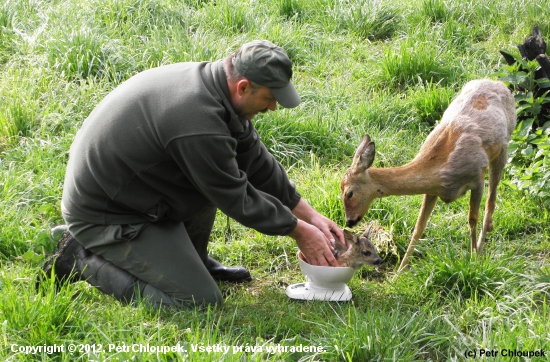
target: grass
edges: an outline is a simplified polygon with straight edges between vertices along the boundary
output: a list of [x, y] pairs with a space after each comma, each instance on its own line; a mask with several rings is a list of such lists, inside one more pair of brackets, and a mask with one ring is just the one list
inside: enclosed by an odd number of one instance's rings
[[[408, 243], [421, 202], [421, 196], [380, 199], [374, 203], [366, 218], [376, 219], [393, 234], [398, 253], [384, 253], [386, 264], [378, 269], [364, 268], [348, 283], [355, 297], [348, 303], [298, 302], [289, 300], [284, 293], [286, 286], [303, 280], [295, 258], [296, 247], [290, 238], [264, 236], [218, 214], [209, 252], [227, 265], [245, 265], [252, 271], [254, 282], [243, 285], [220, 284], [226, 302], [220, 307], [177, 311], [153, 309], [142, 302], [126, 307], [84, 283], [71, 284], [54, 293], [53, 285], [43, 285], [41, 295], [34, 290], [34, 279], [44, 259], [55, 247], [48, 230], [62, 221], [59, 207], [69, 147], [84, 118], [107, 93], [121, 82], [144, 69], [176, 62], [221, 59], [247, 40], [268, 39], [284, 47], [295, 64], [294, 81], [303, 99], [299, 108], [261, 115], [255, 122], [265, 144], [285, 166], [305, 198], [322, 213], [344, 226], [344, 216], [339, 195], [339, 181], [364, 133], [369, 133], [377, 144], [376, 167], [401, 165], [410, 160], [461, 86], [470, 79], [493, 76], [502, 62], [498, 50], [519, 45], [537, 24], [548, 41], [550, 10], [545, 1], [498, 0], [486, 5], [471, 1], [409, 0], [403, 2], [352, 0], [281, 0], [277, 1], [137, 0], [0, 0], [0, 359], [8, 361], [175, 361], [443, 361], [474, 360], [470, 353], [492, 350], [499, 352], [494, 361], [523, 361], [527, 358], [502, 356], [502, 351], [550, 351], [549, 300], [550, 291], [549, 212], [537, 200], [517, 191], [506, 173], [499, 189], [494, 231], [489, 237], [485, 254], [480, 260], [470, 259], [467, 223], [467, 197], [449, 205], [438, 202], [412, 262], [410, 271], [396, 278], [394, 272]], [[78, 352], [47, 352], [44, 347], [72, 345], [80, 346]], [[157, 346], [181, 347], [180, 351], [156, 351]], [[25, 354], [25, 347], [43, 347], [37, 354]], [[150, 346], [143, 352], [132, 351], [133, 346]], [[206, 347], [220, 348], [208, 354]], [[365, 222], [354, 230], [363, 232]], [[536, 356], [533, 361], [550, 359]]]

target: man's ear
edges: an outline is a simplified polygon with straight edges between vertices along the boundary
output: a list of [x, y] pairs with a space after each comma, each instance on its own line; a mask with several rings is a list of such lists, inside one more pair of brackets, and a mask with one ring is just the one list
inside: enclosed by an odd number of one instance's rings
[[246, 94], [251, 87], [250, 82], [248, 79], [243, 78], [237, 82], [237, 94], [242, 97], [245, 93]]

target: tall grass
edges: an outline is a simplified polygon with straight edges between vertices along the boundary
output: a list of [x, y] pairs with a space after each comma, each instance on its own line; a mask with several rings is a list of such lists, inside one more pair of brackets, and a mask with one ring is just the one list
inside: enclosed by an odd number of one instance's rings
[[380, 1], [343, 1], [339, 2], [334, 2], [333, 6], [328, 8], [327, 15], [332, 18], [337, 20], [337, 27], [349, 31], [360, 39], [365, 39], [373, 41], [391, 38], [399, 29], [402, 24], [398, 10], [388, 2]]
[[[421, 196], [380, 199], [374, 202], [364, 222], [353, 230], [359, 232], [374, 218], [391, 231], [399, 255], [385, 254], [386, 266], [359, 270], [349, 284], [354, 296], [350, 303], [295, 302], [284, 295], [285, 286], [305, 280], [296, 263], [296, 246], [289, 238], [264, 236], [218, 214], [209, 248], [210, 254], [227, 265], [244, 265], [251, 270], [254, 282], [242, 285], [219, 283], [226, 303], [216, 308], [184, 310], [157, 310], [141, 302], [126, 307], [83, 282], [64, 286], [56, 295], [52, 283], [43, 285], [40, 294], [34, 290], [34, 280], [41, 264], [56, 246], [49, 228], [62, 222], [59, 203], [70, 145], [83, 120], [109, 91], [136, 73], [149, 68], [181, 61], [215, 60], [223, 58], [251, 39], [268, 39], [284, 47], [295, 64], [293, 80], [304, 101], [298, 108], [260, 115], [254, 122], [266, 146], [285, 166], [307, 202], [343, 227], [345, 221], [339, 194], [339, 182], [361, 137], [368, 132], [377, 144], [376, 167], [389, 167], [408, 163], [461, 86], [469, 79], [493, 76], [501, 63], [499, 49], [515, 47], [538, 24], [545, 39], [550, 38], [550, 9], [544, 1], [500, 0], [492, 2], [424, 0], [391, 1], [339, 0], [217, 1], [199, 0], [0, 0], [0, 358], [9, 361], [137, 360], [142, 361], [372, 361], [465, 360], [465, 351], [498, 350], [550, 351], [548, 298], [550, 294], [548, 210], [512, 187], [508, 173], [499, 186], [494, 232], [489, 236], [485, 254], [480, 260], [470, 259], [467, 220], [467, 197], [449, 205], [437, 204], [408, 272], [395, 276], [395, 266], [408, 244], [421, 202]], [[98, 345], [183, 345], [187, 352], [156, 353], [89, 349]], [[11, 347], [74, 344], [89, 346], [80, 353], [25, 354]], [[195, 349], [217, 345], [243, 347], [234, 353], [206, 352]], [[296, 350], [303, 347], [323, 347], [309, 352]], [[519, 361], [524, 359], [500, 357], [494, 360]], [[271, 354], [266, 348], [279, 348]]]

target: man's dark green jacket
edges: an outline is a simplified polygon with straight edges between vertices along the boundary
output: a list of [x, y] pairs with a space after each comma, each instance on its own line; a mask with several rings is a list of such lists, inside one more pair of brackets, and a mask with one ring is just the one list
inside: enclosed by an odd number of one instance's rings
[[290, 212], [300, 200], [300, 195], [282, 167], [266, 149], [252, 123], [237, 116], [232, 107], [222, 61], [195, 63], [180, 63], [147, 70], [134, 76], [120, 85], [103, 99], [83, 123], [71, 147], [63, 193], [63, 205], [70, 215], [87, 222], [101, 225], [152, 222], [166, 218], [184, 221], [206, 205], [213, 205], [241, 224], [269, 235], [288, 235], [295, 227], [298, 219]]

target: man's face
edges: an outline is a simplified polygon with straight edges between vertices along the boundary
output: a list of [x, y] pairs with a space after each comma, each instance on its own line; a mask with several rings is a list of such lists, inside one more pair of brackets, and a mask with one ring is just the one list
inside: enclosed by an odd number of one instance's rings
[[234, 105], [234, 109], [238, 115], [248, 120], [253, 119], [259, 112], [264, 113], [270, 110], [275, 111], [277, 107], [277, 102], [272, 94], [270, 89], [266, 87], [261, 87], [254, 90], [249, 83], [246, 89], [242, 90], [238, 104]]

